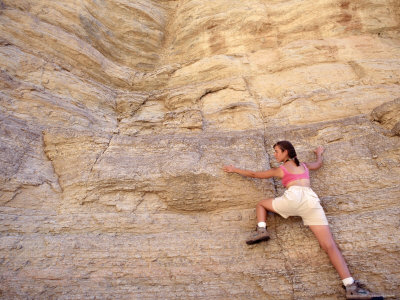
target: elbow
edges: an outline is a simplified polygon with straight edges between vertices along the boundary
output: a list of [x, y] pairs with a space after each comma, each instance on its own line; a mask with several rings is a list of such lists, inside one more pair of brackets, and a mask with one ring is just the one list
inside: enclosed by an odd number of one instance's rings
[[252, 178], [262, 178], [262, 176], [257, 172], [250, 172], [248, 176]]

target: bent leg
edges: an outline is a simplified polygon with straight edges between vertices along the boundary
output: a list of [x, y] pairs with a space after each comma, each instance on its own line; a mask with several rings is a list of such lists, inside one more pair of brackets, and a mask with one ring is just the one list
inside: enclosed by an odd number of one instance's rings
[[[267, 210], [270, 211], [274, 211], [272, 205], [272, 203], [273, 199], [266, 199], [259, 202], [256, 207], [256, 211], [258, 223], [262, 222], [266, 222]], [[266, 227], [260, 224], [258, 225], [256, 231], [245, 241], [249, 245], [254, 244], [263, 241], [267, 241], [270, 237]]]
[[332, 236], [330, 229], [328, 225], [309, 225], [309, 227], [316, 237], [322, 247], [328, 255], [331, 262], [337, 271], [339, 275], [342, 280], [351, 276], [346, 263]]
[[267, 215], [267, 211], [275, 212], [272, 205], [273, 198], [269, 198], [271, 199], [266, 199], [261, 201], [257, 204], [256, 209], [257, 221], [260, 222], [266, 222]]

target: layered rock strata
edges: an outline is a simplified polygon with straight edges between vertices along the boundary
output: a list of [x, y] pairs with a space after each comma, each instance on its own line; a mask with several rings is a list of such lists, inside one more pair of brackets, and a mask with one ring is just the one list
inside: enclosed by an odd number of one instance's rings
[[271, 146], [280, 139], [292, 140], [302, 161], [314, 160], [312, 150], [320, 144], [326, 147], [324, 167], [312, 174], [312, 187], [320, 196], [334, 235], [354, 276], [389, 298], [400, 298], [399, 246], [400, 150], [400, 4], [396, 1], [264, 1], [135, 0], [75, 1], [1, 0], [0, 8], [0, 299], [109, 299], [342, 299], [344, 294], [339, 278], [309, 229], [296, 217], [285, 219], [271, 213], [267, 222], [272, 235], [270, 241], [249, 247], [243, 242], [256, 224], [254, 207], [259, 200], [280, 195], [284, 189], [278, 181], [251, 179], [222, 172], [222, 166], [229, 163], [247, 169], [260, 170], [276, 166]]

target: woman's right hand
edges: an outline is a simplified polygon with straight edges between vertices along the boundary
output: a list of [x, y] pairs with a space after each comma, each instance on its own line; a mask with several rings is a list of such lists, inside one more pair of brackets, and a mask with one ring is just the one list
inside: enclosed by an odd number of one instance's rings
[[223, 169], [225, 172], [231, 173], [235, 172], [236, 168], [232, 165], [227, 165], [229, 166], [224, 166]]

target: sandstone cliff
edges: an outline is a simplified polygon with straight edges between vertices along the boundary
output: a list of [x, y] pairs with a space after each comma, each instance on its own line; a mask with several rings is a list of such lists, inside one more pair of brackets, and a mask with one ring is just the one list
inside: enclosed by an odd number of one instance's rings
[[261, 198], [278, 196], [284, 190], [278, 181], [250, 179], [222, 172], [221, 167], [226, 163], [258, 171], [275, 165], [271, 147], [277, 140], [286, 139], [293, 142], [302, 161], [313, 160], [313, 148], [322, 144], [326, 149], [324, 167], [312, 174], [312, 186], [320, 196], [333, 232], [354, 276], [385, 295], [400, 299], [400, 205], [400, 3], [395, 0], [328, 1], [140, 0], [0, 0], [0, 298], [7, 299], [343, 299], [344, 295], [339, 278], [312, 234], [298, 218], [283, 219], [271, 214], [267, 222], [273, 236], [269, 242], [249, 247], [243, 242], [256, 223], [254, 206]]

